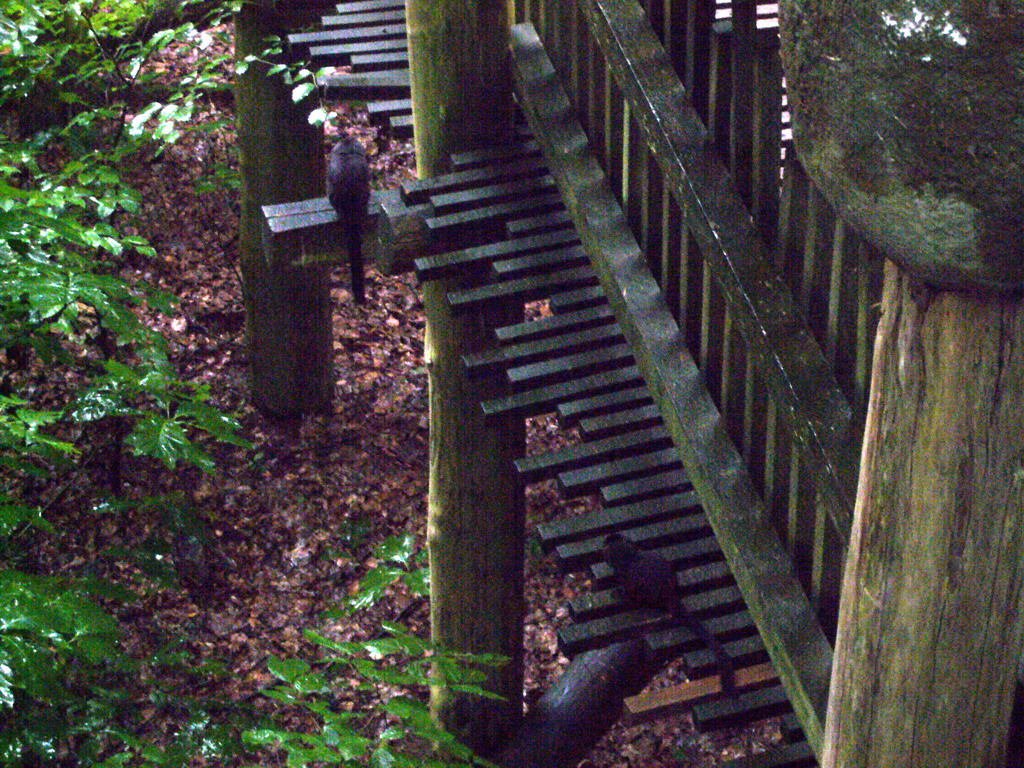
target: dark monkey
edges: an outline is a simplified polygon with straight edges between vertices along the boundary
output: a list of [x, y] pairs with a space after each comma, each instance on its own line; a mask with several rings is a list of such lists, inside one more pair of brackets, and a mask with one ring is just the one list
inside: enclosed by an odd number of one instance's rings
[[344, 136], [334, 146], [330, 153], [327, 172], [327, 189], [329, 201], [337, 213], [349, 255], [353, 298], [358, 303], [365, 302], [365, 282], [362, 252], [362, 234], [370, 193], [370, 179], [368, 162], [365, 150], [359, 141], [352, 137]]
[[674, 621], [692, 631], [716, 656], [723, 690], [731, 696], [736, 696], [734, 672], [731, 659], [717, 638], [695, 617], [688, 612], [681, 598], [675, 572], [670, 563], [659, 555], [639, 550], [633, 542], [620, 534], [610, 534], [605, 540], [603, 555], [613, 572], [613, 576], [620, 598], [629, 605], [655, 609], [668, 612]]

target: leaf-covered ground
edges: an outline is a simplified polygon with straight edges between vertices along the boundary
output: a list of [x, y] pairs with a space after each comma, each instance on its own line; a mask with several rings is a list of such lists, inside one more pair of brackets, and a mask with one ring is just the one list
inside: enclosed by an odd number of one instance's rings
[[[177, 313], [150, 317], [172, 342], [173, 358], [185, 378], [210, 385], [218, 403], [238, 411], [252, 450], [210, 446], [221, 467], [215, 476], [188, 469], [171, 472], [134, 460], [125, 467], [125, 492], [131, 499], [164, 494], [197, 511], [210, 537], [201, 562], [193, 565], [179, 552], [180, 583], [161, 586], [154, 573], [153, 588], [120, 613], [130, 648], [142, 655], [177, 639], [200, 660], [224, 667], [215, 680], [179, 669], [167, 672], [179, 693], [225, 699], [270, 712], [272, 704], [258, 693], [273, 682], [266, 665], [270, 656], [314, 656], [302, 633], [310, 627], [327, 631], [339, 639], [363, 639], [378, 633], [380, 621], [400, 619], [417, 633], [427, 634], [429, 606], [397, 587], [377, 606], [352, 619], [323, 621], [321, 614], [351, 594], [362, 574], [375, 565], [371, 547], [389, 535], [410, 531], [422, 542], [426, 513], [427, 444], [426, 379], [422, 356], [424, 319], [414, 276], [384, 277], [371, 269], [365, 306], [352, 304], [344, 268], [333, 279], [336, 394], [333, 414], [297, 425], [269, 423], [248, 404], [246, 350], [237, 251], [238, 192], [211, 180], [236, 162], [230, 92], [211, 98], [195, 124], [204, 127], [128, 170], [131, 182], [144, 192], [145, 210], [127, 225], [151, 240], [159, 255], [156, 259], [127, 258], [119, 267], [125, 279], [146, 281], [179, 298]], [[140, 574], [161, 560], [130, 565], [114, 553], [130, 548], [161, 553], [170, 545], [161, 510], [143, 508], [128, 516], [93, 509], [106, 483], [100, 462], [69, 491], [56, 511], [63, 516], [62, 538], [43, 544], [39, 566], [58, 572], [98, 571], [117, 578]], [[612, 730], [584, 766], [707, 766], [758, 748], [773, 736], [774, 725], [720, 737], [695, 735], [687, 716], [648, 726]], [[526, 671], [527, 701], [540, 694], [568, 662], [558, 654], [555, 629], [566, 620], [565, 599], [588, 586], [581, 579], [569, 580], [532, 550], [527, 563]], [[380, 135], [357, 109], [337, 105], [345, 131], [357, 134], [369, 150], [376, 186], [393, 186], [412, 175], [411, 145]], [[537, 486], [528, 492], [530, 523], [575, 511], [548, 486]], [[180, 725], [180, 711], [143, 703], [143, 715], [155, 735]], [[531, 452], [562, 439], [552, 419], [539, 419], [530, 425]], [[156, 64], [173, 77], [188, 70], [190, 62], [170, 53]], [[361, 707], [360, 693], [341, 690], [339, 707]], [[680, 678], [669, 672], [655, 684], [670, 684]]]

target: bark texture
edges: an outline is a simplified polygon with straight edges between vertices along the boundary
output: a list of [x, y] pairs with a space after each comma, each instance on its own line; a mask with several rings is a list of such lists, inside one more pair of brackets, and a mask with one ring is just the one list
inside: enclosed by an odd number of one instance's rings
[[822, 766], [866, 768], [900, 766], [962, 768], [1005, 765], [1007, 736], [1022, 640], [1022, 566], [1024, 562], [1024, 313], [1021, 299], [930, 291], [888, 263], [856, 508], [845, 575]]
[[[279, 75], [266, 77], [270, 64], [258, 60], [236, 82], [236, 107], [242, 188], [239, 247], [246, 315], [252, 394], [255, 406], [266, 415], [287, 418], [330, 409], [333, 386], [333, 359], [328, 271], [325, 266], [290, 267], [293, 254], [264, 253], [262, 206], [317, 197], [324, 194], [324, 156], [322, 130], [308, 123], [311, 101], [294, 103], [290, 88]], [[253, 3], [245, 3], [235, 19], [236, 58], [263, 54], [269, 35], [283, 35], [285, 21]]]

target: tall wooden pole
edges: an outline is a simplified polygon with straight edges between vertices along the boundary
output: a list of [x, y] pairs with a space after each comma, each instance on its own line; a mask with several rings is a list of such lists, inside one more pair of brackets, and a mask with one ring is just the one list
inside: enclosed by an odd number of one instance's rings
[[[522, 654], [524, 529], [523, 494], [511, 461], [524, 453], [524, 427], [521, 419], [484, 420], [479, 404], [480, 392], [503, 386], [499, 380], [474, 386], [466, 377], [461, 355], [494, 345], [491, 329], [498, 318], [454, 316], [445, 296], [456, 284], [437, 280], [425, 285], [426, 353], [430, 392], [430, 457], [428, 539], [431, 575], [432, 633], [434, 641], [449, 649], [475, 653], [497, 653], [509, 658], [509, 663], [492, 674], [485, 687], [505, 699], [499, 702], [456, 692], [440, 683], [432, 690], [432, 709], [438, 720], [469, 746], [486, 753], [503, 740], [522, 716]], [[419, 177], [426, 178], [448, 170], [450, 153], [500, 143], [512, 133], [512, 107], [508, 36], [508, 8], [505, 0], [407, 0], [415, 142]]]
[[263, 55], [270, 36], [282, 36], [287, 21], [264, 4], [245, 2], [235, 20], [236, 59], [240, 61], [251, 55], [258, 57], [237, 80], [235, 92], [242, 191], [239, 246], [245, 308], [252, 398], [258, 410], [273, 417], [293, 417], [305, 412], [329, 411], [333, 387], [333, 358], [328, 270], [326, 266], [293, 267], [288, 264], [296, 254], [278, 253], [265, 254], [262, 245], [262, 205], [310, 199], [324, 194], [324, 155], [322, 130], [308, 123], [311, 101], [293, 102], [290, 88], [280, 75], [267, 77], [269, 66]]
[[877, 339], [859, 490], [845, 576], [829, 704], [823, 766], [850, 768], [922, 767], [973, 768], [1005, 766], [1007, 734], [1024, 631], [1024, 309], [1021, 297], [930, 291], [889, 262]]

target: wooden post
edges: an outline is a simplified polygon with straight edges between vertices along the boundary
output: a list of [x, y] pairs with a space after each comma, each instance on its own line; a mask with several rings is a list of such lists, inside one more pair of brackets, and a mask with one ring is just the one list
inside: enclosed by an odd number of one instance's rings
[[1005, 766], [1008, 729], [1024, 630], [1024, 309], [1020, 296], [932, 292], [890, 262], [887, 266], [856, 509], [845, 576], [828, 711], [823, 766], [859, 768]]
[[[439, 721], [469, 746], [487, 753], [513, 729], [522, 716], [522, 653], [524, 528], [523, 495], [511, 461], [524, 451], [524, 424], [516, 417], [485, 421], [479, 405], [480, 392], [467, 381], [461, 355], [482, 350], [494, 343], [488, 319], [454, 317], [446, 297], [455, 285], [444, 280], [425, 284], [426, 352], [430, 391], [430, 459], [428, 541], [431, 573], [432, 631], [434, 641], [447, 648], [464, 652], [504, 654], [511, 661], [493, 673], [484, 687], [504, 697], [503, 702], [457, 693], [439, 683], [432, 692], [432, 710]], [[407, 9], [415, 138], [419, 177], [426, 178], [447, 171], [450, 153], [498, 143], [512, 134], [512, 105], [508, 45], [508, 8], [505, 0], [407, 0]], [[491, 393], [502, 384], [495, 380], [484, 385]]]
[[[278, 75], [267, 77], [270, 64], [264, 61], [252, 62], [235, 84], [242, 193], [239, 245], [249, 353], [250, 377], [254, 404], [264, 414], [275, 417], [294, 417], [307, 412], [329, 411], [333, 387], [333, 360], [328, 269], [325, 265], [291, 266], [296, 254], [273, 254], [268, 261], [262, 249], [262, 206], [317, 197], [324, 194], [324, 156], [322, 130], [308, 123], [311, 101], [292, 102], [292, 88]], [[249, 55], [262, 56], [270, 35], [282, 35], [286, 20], [267, 7], [247, 1], [235, 18], [236, 59], [240, 61]]]

